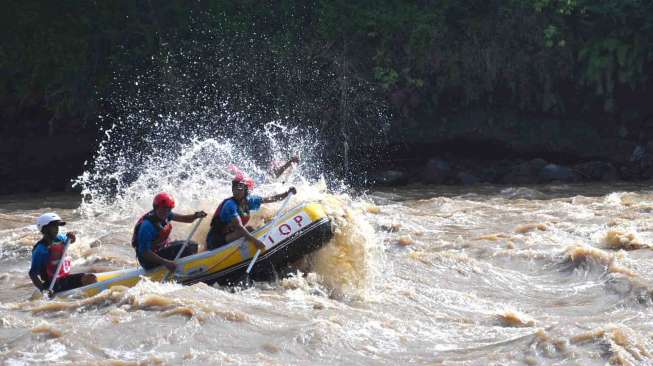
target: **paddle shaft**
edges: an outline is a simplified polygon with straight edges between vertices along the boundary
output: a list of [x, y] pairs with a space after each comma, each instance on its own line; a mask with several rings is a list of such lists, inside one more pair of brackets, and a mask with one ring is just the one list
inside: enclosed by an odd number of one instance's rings
[[[186, 240], [176, 255], [173, 261], [177, 261], [180, 257], [183, 252], [190, 241], [195, 232], [198, 228], [204, 217], [201, 217], [198, 222], [194, 226]], [[164, 283], [168, 278], [173, 272], [174, 271], [168, 271], [164, 277], [163, 279]]]
[[[281, 218], [283, 213], [293, 194], [290, 192], [288, 192], [288, 196], [286, 198], [273, 222], [270, 226], [270, 228], [266, 234], [263, 237], [261, 241], [264, 242], [270, 234], [273, 229], [277, 223]], [[258, 248], [248, 267], [246, 271], [246, 275], [250, 273], [257, 259], [260, 254], [261, 250]]]
[[61, 267], [65, 260], [68, 248], [68, 245], [70, 241], [70, 237], [69, 239], [68, 236], [64, 242], [64, 250], [62, 255], [59, 261], [53, 278], [50, 284], [48, 291], [51, 293], [58, 278]]
[[174, 259], [174, 261], [175, 261], [180, 258], [181, 255], [190, 241], [192, 237], [198, 228], [204, 217], [201, 217], [197, 223], [195, 225], [191, 231], [188, 237], [176, 255]]

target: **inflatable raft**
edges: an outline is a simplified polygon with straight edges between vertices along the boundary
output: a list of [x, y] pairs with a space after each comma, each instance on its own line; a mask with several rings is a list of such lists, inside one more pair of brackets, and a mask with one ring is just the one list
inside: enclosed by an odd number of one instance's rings
[[[142, 267], [95, 274], [97, 279], [96, 283], [56, 294], [56, 296], [67, 296], [80, 293], [86, 296], [93, 296], [102, 291], [115, 286], [134, 287], [143, 277], [153, 281], [173, 280], [188, 285], [200, 282], [211, 284], [216, 282], [222, 285], [235, 285], [245, 277], [245, 272], [256, 251], [254, 244], [241, 238], [218, 248], [178, 259], [177, 273], [172, 274], [163, 266], [146, 271]], [[316, 203], [305, 203], [287, 211], [276, 222], [267, 224], [254, 232], [254, 236], [265, 241], [266, 249], [259, 256], [250, 274], [252, 280], [269, 280], [275, 276], [275, 272], [284, 268], [289, 264], [318, 249], [327, 243], [332, 236], [331, 223], [320, 204]]]

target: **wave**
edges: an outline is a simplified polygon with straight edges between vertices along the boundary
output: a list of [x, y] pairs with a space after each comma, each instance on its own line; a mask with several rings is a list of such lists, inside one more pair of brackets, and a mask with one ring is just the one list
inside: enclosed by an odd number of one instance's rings
[[530, 188], [520, 187], [514, 188], [516, 187], [512, 187], [501, 190], [500, 193], [503, 197], [510, 199], [540, 199], [545, 197], [546, 195], [542, 192], [538, 190]]
[[616, 273], [624, 275], [628, 277], [635, 277], [636, 273], [623, 265], [619, 264], [619, 259], [623, 259], [623, 254], [619, 253], [610, 253], [597, 248], [586, 246], [571, 246], [565, 251], [562, 263], [566, 271], [580, 270], [589, 273], [597, 273], [601, 274], [610, 273]]
[[509, 327], [532, 327], [537, 325], [536, 321], [531, 317], [521, 312], [512, 310], [506, 310], [496, 315], [501, 325]]
[[609, 230], [602, 241], [604, 245], [611, 249], [615, 249], [634, 250], [641, 249], [650, 248], [649, 244], [642, 243], [639, 238], [638, 239], [634, 233], [626, 233], [619, 231], [613, 230]]
[[606, 353], [610, 364], [627, 366], [653, 363], [653, 355], [649, 350], [653, 348], [653, 344], [650, 340], [640, 335], [632, 329], [624, 325], [607, 325], [571, 337], [569, 341], [573, 344], [578, 344], [595, 343]]

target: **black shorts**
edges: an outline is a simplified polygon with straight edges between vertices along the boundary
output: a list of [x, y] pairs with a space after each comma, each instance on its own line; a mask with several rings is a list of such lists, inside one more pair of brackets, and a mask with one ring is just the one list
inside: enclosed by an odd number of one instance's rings
[[212, 250], [220, 247], [226, 244], [226, 239], [224, 234], [221, 234], [214, 231], [210, 231], [207, 235], [207, 250]]
[[[83, 286], [82, 282], [82, 278], [86, 273], [78, 273], [76, 274], [71, 274], [65, 277], [61, 278], [57, 278], [52, 292], [60, 292], [69, 290], [77, 288]], [[47, 288], [51, 285], [48, 283]]]
[[[154, 254], [156, 254], [165, 259], [174, 260], [177, 254], [186, 241], [184, 240], [179, 240], [171, 243]], [[180, 257], [184, 257], [198, 253], [198, 244], [190, 240]], [[139, 262], [143, 268], [147, 270], [152, 269], [160, 265], [159, 264], [147, 261], [139, 255], [137, 257]]]

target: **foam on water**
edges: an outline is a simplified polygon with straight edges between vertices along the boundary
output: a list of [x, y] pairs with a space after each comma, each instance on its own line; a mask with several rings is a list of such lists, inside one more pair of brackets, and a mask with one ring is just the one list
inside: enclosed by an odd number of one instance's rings
[[[69, 248], [76, 270], [114, 269], [137, 266], [129, 240], [135, 219], [150, 209], [153, 195], [164, 190], [176, 196], [178, 214], [204, 210], [211, 215], [220, 202], [231, 195], [229, 164], [237, 165], [257, 180], [256, 194], [267, 196], [297, 187], [290, 206], [309, 201], [320, 202], [332, 222], [335, 237], [323, 248], [304, 259], [300, 272], [277, 282], [234, 291], [202, 284], [190, 286], [142, 281], [133, 288], [113, 288], [92, 297], [48, 300], [35, 296], [26, 276], [30, 248], [38, 237], [31, 225], [38, 211], [17, 210], [2, 218], [0, 259], [11, 270], [0, 274], [1, 284], [23, 281], [19, 286], [2, 289], [0, 360], [10, 364], [85, 362], [96, 364], [213, 364], [429, 364], [440, 361], [458, 364], [651, 364], [650, 319], [652, 304], [650, 229], [646, 218], [653, 206], [651, 192], [615, 192], [616, 187], [472, 187], [460, 197], [457, 189], [417, 186], [369, 197], [355, 193], [326, 170], [319, 139], [311, 129], [291, 128], [278, 116], [259, 128], [240, 113], [230, 113], [227, 102], [218, 111], [154, 113], [134, 107], [109, 130], [88, 170], [76, 181], [84, 195], [79, 209], [58, 209], [69, 223], [64, 229], [79, 231], [79, 240]], [[278, 180], [269, 176], [270, 164], [298, 153], [302, 162]], [[271, 221], [282, 202], [266, 205], [251, 218], [255, 226]], [[174, 239], [185, 238], [193, 226], [175, 222]], [[193, 239], [203, 242], [210, 221], [204, 219]]]
[[[365, 202], [363, 198], [353, 198], [346, 193], [348, 187], [341, 181], [325, 178], [330, 175], [323, 170], [315, 135], [309, 131], [284, 126], [279, 120], [269, 122], [261, 129], [235, 129], [232, 137], [214, 137], [202, 126], [187, 130], [188, 121], [165, 116], [163, 125], [155, 124], [151, 131], [145, 127], [153, 122], [135, 113], [129, 116], [125, 122], [108, 131], [91, 168], [77, 179], [76, 184], [82, 188], [83, 200], [79, 209], [81, 220], [78, 226], [98, 229], [85, 231], [85, 238], [70, 251], [79, 264], [91, 265], [97, 262], [122, 263], [128, 265], [136, 262], [109, 246], [90, 247], [92, 243], [102, 242], [102, 237], [120, 237], [128, 239], [132, 225], [141, 215], [150, 210], [152, 197], [162, 191], [172, 194], [176, 201], [175, 213], [187, 213], [202, 210], [211, 215], [222, 200], [231, 196], [231, 181], [233, 173], [228, 166], [235, 165], [254, 178], [257, 185], [253, 192], [264, 197], [284, 192], [292, 185], [297, 188], [297, 194], [292, 197], [289, 207], [313, 200], [322, 204], [331, 220], [335, 235], [333, 240], [304, 263], [303, 271], [317, 273], [322, 282], [334, 296], [362, 296], [372, 284], [382, 262], [380, 244], [361, 207]], [[271, 176], [271, 167], [277, 161], [289, 159], [293, 155], [299, 156], [302, 162], [277, 179]], [[280, 203], [264, 204], [261, 210], [253, 214], [251, 224], [257, 226], [269, 222], [281, 205]], [[138, 131], [146, 152], [141, 154], [133, 144], [126, 146], [122, 139], [114, 136], [124, 136], [127, 131]], [[205, 218], [193, 238], [203, 246], [211, 221]], [[186, 238], [192, 226], [174, 223], [173, 239]], [[182, 136], [178, 141], [172, 141], [173, 136]]]
[[334, 238], [323, 248], [311, 256], [313, 260], [312, 268], [323, 278], [327, 287], [333, 290], [335, 296], [351, 296], [364, 297], [369, 294], [367, 291], [379, 276], [383, 265], [383, 252], [381, 240], [377, 236], [375, 231], [365, 217], [363, 208], [357, 206], [350, 196], [342, 194], [340, 195], [328, 195], [321, 201], [334, 226]]
[[[0, 349], [0, 358], [20, 364], [34, 362], [67, 362], [78, 357], [91, 363], [114, 362], [273, 364], [319, 363], [330, 364], [450, 363], [459, 364], [610, 364], [635, 365], [651, 363], [650, 316], [653, 302], [650, 263], [653, 255], [648, 247], [635, 248], [632, 244], [647, 242], [646, 215], [637, 215], [651, 196], [645, 193], [576, 197], [517, 198], [504, 196], [499, 188], [474, 202], [465, 197], [434, 198], [431, 193], [416, 198], [414, 190], [394, 201], [361, 196], [344, 189], [328, 189], [334, 184], [300, 170], [289, 177], [300, 193], [291, 202], [320, 201], [337, 230], [331, 243], [305, 260], [302, 272], [274, 283], [257, 283], [253, 288], [236, 290], [199, 284], [191, 286], [143, 281], [133, 288], [115, 288], [90, 298], [44, 300], [38, 297], [29, 300], [30, 286], [3, 290], [5, 301], [0, 304], [3, 338], [8, 346]], [[76, 266], [128, 266], [136, 264], [127, 242], [133, 219], [119, 218], [148, 208], [148, 199], [130, 190], [136, 210], [120, 197], [83, 203], [93, 212], [111, 208], [121, 213], [114, 218], [65, 212], [71, 229], [84, 230], [74, 254]], [[200, 198], [211, 195], [191, 185], [192, 192], [181, 210], [217, 205], [216, 199]], [[258, 192], [277, 193], [289, 184], [259, 179]], [[269, 205], [254, 218], [260, 222], [270, 221], [280, 203]], [[186, 236], [191, 225], [176, 224], [177, 236]], [[622, 196], [636, 196], [635, 204], [620, 204]], [[634, 219], [611, 225], [615, 218], [633, 214]], [[6, 282], [15, 281], [19, 272], [7, 272]], [[406, 246], [398, 243], [409, 236], [413, 242]], [[172, 183], [171, 188], [183, 197], [183, 191]], [[26, 264], [29, 260], [25, 253], [17, 253]], [[135, 178], [131, 183], [150, 189]], [[256, 166], [263, 176], [266, 167]], [[92, 220], [104, 225], [96, 228]]]

